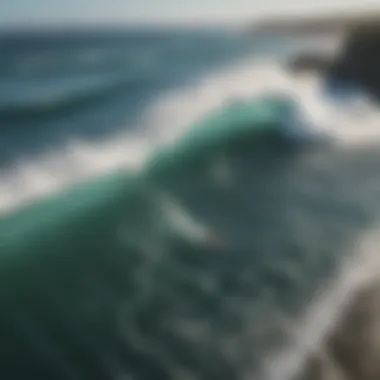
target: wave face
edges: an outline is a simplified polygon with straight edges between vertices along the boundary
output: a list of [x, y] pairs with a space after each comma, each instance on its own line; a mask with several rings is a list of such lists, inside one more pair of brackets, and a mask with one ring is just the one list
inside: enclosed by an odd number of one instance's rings
[[[309, 354], [318, 347], [322, 335], [334, 321], [360, 279], [378, 273], [378, 264], [371, 253], [364, 266], [348, 265], [357, 256], [368, 257], [357, 244], [376, 221], [380, 211], [377, 207], [380, 182], [374, 176], [380, 160], [378, 150], [333, 150], [293, 152], [262, 149], [252, 140], [243, 149], [232, 144], [221, 153], [209, 156], [198, 166], [182, 166], [182, 170], [145, 178], [116, 174], [65, 192], [1, 220], [2, 265], [0, 302], [4, 311], [0, 318], [2, 344], [8, 348], [1, 359], [1, 375], [20, 379], [28, 373], [43, 379], [79, 377], [89, 379], [137, 376], [142, 379], [158, 377], [163, 379], [215, 377], [223, 379], [252, 377], [262, 379], [293, 378]], [[347, 266], [354, 267], [342, 275], [336, 275]]]
[[367, 235], [378, 225], [380, 192], [377, 108], [361, 89], [332, 86], [315, 75], [295, 76], [278, 63], [288, 54], [312, 43], [304, 38], [252, 39], [229, 33], [163, 32], [80, 36], [3, 37], [0, 44], [7, 57], [0, 68], [9, 85], [1, 94], [0, 117], [3, 121], [0, 184], [0, 207], [4, 215], [0, 221], [1, 270], [0, 277], [0, 346], [5, 348], [0, 360], [0, 378], [79, 379], [226, 379], [293, 380], [299, 376], [310, 355], [319, 350], [327, 333], [335, 326], [357, 288], [378, 273], [377, 242]]

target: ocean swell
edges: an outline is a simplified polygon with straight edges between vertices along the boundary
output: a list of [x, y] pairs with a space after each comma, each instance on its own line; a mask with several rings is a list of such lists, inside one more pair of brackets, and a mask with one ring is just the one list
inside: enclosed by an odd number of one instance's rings
[[[363, 266], [344, 266], [355, 261], [363, 247], [356, 248], [355, 242], [377, 223], [380, 213], [378, 167], [380, 160], [378, 149], [370, 149], [369, 142], [377, 143], [380, 134], [366, 122], [380, 120], [371, 102], [357, 89], [351, 93], [354, 100], [347, 101], [326, 93], [323, 80], [315, 76], [298, 77], [277, 66], [255, 60], [200, 79], [190, 86], [162, 97], [154, 106], [141, 129], [116, 136], [98, 145], [75, 141], [52, 155], [24, 163], [1, 175], [0, 201], [4, 216], [0, 222], [0, 242], [2, 253], [0, 303], [2, 307], [0, 339], [8, 349], [0, 359], [3, 378], [69, 378], [96, 379], [132, 377], [143, 379], [293, 379], [311, 355], [322, 346], [325, 336], [344, 304], [363, 280], [378, 270], [373, 249], [365, 252]], [[364, 127], [358, 133], [357, 122], [364, 116]]]

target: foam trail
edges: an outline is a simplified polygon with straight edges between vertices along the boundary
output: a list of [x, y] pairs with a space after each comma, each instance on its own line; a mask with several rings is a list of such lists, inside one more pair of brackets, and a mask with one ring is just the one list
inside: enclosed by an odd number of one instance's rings
[[166, 195], [161, 193], [157, 198], [159, 206], [161, 210], [163, 219], [166, 225], [169, 229], [169, 232], [175, 235], [179, 235], [180, 237], [184, 238], [193, 243], [202, 244], [213, 241], [213, 234], [210, 228], [196, 218], [177, 201]]
[[364, 285], [379, 277], [380, 271], [380, 257], [378, 253], [380, 245], [379, 229], [377, 228], [364, 234], [358, 244], [355, 256], [342, 267], [340, 274], [334, 282], [326, 287], [323, 292], [307, 311], [303, 317], [301, 323], [297, 328], [291, 342], [284, 350], [280, 352], [274, 357], [270, 358], [264, 371], [263, 379], [274, 380], [290, 380], [294, 378], [302, 368], [309, 356], [319, 348], [329, 331], [331, 331], [338, 322], [339, 318], [352, 300], [357, 290]]

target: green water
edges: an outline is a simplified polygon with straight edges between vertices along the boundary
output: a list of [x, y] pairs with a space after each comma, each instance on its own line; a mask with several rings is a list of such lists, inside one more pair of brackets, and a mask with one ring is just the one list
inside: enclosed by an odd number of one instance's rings
[[[154, 153], [145, 170], [138, 174], [119, 172], [75, 187], [6, 216], [0, 223], [1, 262], [0, 271], [1, 342], [0, 379], [117, 379], [121, 378], [152, 379], [241, 379], [260, 370], [263, 357], [287, 343], [288, 324], [304, 311], [318, 289], [332, 274], [344, 257], [349, 256], [351, 243], [374, 219], [367, 194], [376, 194], [377, 185], [372, 182], [380, 161], [379, 154], [355, 153], [330, 149], [302, 150], [287, 142], [274, 127], [273, 113], [261, 114], [247, 112], [233, 133], [229, 131], [190, 134], [165, 153]], [[266, 133], [257, 133], [264, 124]]]

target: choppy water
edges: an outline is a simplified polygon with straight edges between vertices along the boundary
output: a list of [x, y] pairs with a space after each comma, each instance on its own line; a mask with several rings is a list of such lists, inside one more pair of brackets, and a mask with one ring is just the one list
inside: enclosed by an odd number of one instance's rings
[[[344, 91], [345, 99], [315, 76], [294, 77], [278, 65], [287, 54], [312, 45], [307, 39], [261, 39], [229, 33], [192, 32], [131, 33], [114, 35], [3, 37], [0, 43], [2, 53], [0, 106], [2, 170], [0, 176], [0, 205], [4, 214], [0, 227], [2, 259], [1, 271], [0, 372], [3, 379], [37, 378], [42, 379], [292, 379], [324, 336], [358, 284], [378, 273], [377, 242], [369, 232], [377, 231], [380, 193], [377, 109], [363, 93]], [[167, 144], [174, 144], [195, 122], [211, 111], [242, 99], [277, 93], [294, 99], [299, 108], [292, 119], [281, 118], [275, 136], [253, 132], [249, 137], [220, 140], [206, 156], [199, 135], [191, 150], [190, 160], [141, 173], [150, 152]], [[303, 143], [308, 136], [328, 138], [326, 144], [310, 146]], [[100, 178], [65, 191], [67, 185], [101, 174]], [[28, 202], [58, 192], [55, 197], [28, 207]]]

